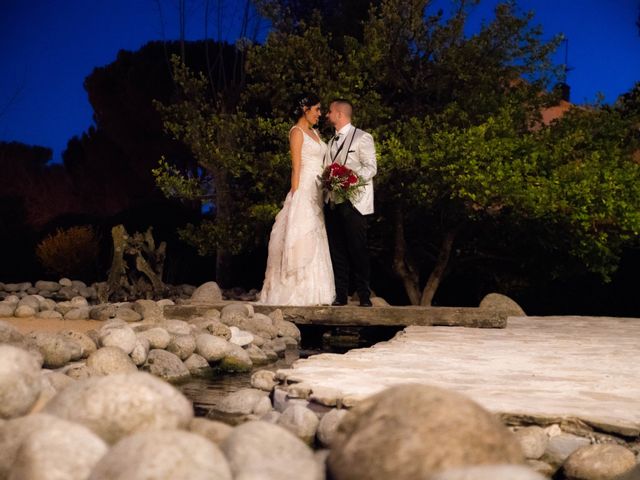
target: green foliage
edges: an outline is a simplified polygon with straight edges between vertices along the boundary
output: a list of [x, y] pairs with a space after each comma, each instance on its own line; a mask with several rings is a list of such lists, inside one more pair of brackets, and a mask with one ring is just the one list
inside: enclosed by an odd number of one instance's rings
[[36, 254], [43, 267], [50, 273], [75, 278], [83, 278], [87, 275], [93, 273], [97, 256], [99, 252], [99, 241], [96, 234], [91, 226], [77, 226], [66, 229], [59, 229], [54, 233], [47, 236], [37, 245]]
[[193, 176], [182, 174], [178, 168], [168, 163], [163, 155], [158, 164], [158, 168], [152, 169], [152, 173], [158, 186], [167, 198], [180, 198], [188, 200], [196, 200], [206, 198], [206, 193], [203, 189], [200, 179]]
[[[472, 36], [464, 35], [467, 19], [478, 0], [456, 0], [451, 16], [432, 11], [430, 0], [375, 0], [359, 35], [335, 37], [320, 16], [292, 11], [276, 25], [264, 44], [248, 48], [246, 60], [246, 80], [232, 109], [220, 90], [209, 91], [206, 77], [193, 74], [174, 58], [174, 77], [181, 90], [176, 102], [159, 106], [168, 132], [191, 148], [202, 175], [186, 175], [165, 165], [155, 172], [164, 192], [195, 199], [209, 195], [215, 206], [213, 218], [181, 233], [204, 254], [221, 247], [236, 253], [252, 246], [260, 235], [264, 235], [288, 188], [290, 165], [286, 140], [291, 121], [287, 117], [294, 96], [305, 91], [319, 92], [324, 104], [335, 97], [348, 97], [355, 106], [355, 124], [372, 132], [378, 146], [378, 174], [375, 179], [377, 205], [372, 240], [382, 261], [389, 261], [412, 289], [422, 288], [423, 272], [432, 268], [442, 277], [450, 254], [442, 255], [442, 239], [455, 239], [455, 257], [496, 258], [509, 248], [508, 239], [496, 238], [495, 228], [527, 243], [536, 254], [560, 260], [548, 269], [553, 274], [562, 274], [568, 254], [605, 279], [615, 270], [622, 246], [634, 241], [640, 228], [640, 173], [632, 155], [640, 146], [637, 129], [640, 118], [638, 86], [613, 107], [576, 108], [549, 126], [542, 125], [540, 111], [558, 99], [547, 92], [558, 73], [550, 59], [561, 38], [544, 41], [541, 28], [533, 23], [533, 14], [521, 12], [512, 0], [497, 5], [494, 17]], [[291, 1], [263, 0], [270, 11], [284, 11]], [[530, 259], [522, 258], [514, 262], [525, 266]]]

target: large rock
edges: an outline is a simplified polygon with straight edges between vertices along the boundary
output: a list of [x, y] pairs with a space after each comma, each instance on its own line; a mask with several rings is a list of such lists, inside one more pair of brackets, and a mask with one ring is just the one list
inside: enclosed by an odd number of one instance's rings
[[195, 338], [191, 335], [173, 335], [169, 343], [166, 348], [166, 350], [178, 356], [181, 360], [185, 360], [191, 356], [195, 351], [196, 347]]
[[613, 480], [626, 473], [630, 472], [636, 464], [635, 454], [627, 448], [614, 444], [594, 444], [581, 447], [572, 453], [563, 464], [563, 471], [567, 480]]
[[174, 335], [187, 335], [192, 333], [191, 325], [187, 322], [181, 320], [173, 319], [168, 319], [161, 322], [160, 326], [167, 330], [169, 334]]
[[382, 479], [407, 480], [426, 478], [440, 470], [473, 465], [523, 462], [523, 456], [516, 439], [495, 417], [472, 401], [460, 394], [425, 385], [399, 385], [383, 391], [357, 404], [342, 420], [334, 437], [327, 464], [334, 480]]
[[178, 382], [190, 378], [190, 372], [177, 355], [167, 351], [158, 349], [151, 349], [148, 354], [144, 369], [152, 374], [170, 382]]
[[0, 479], [7, 479], [11, 468], [16, 458], [17, 453], [24, 440], [33, 433], [50, 429], [56, 424], [68, 425], [68, 423], [54, 416], [39, 413], [25, 416], [12, 419], [0, 424]]
[[[225, 396], [217, 405], [215, 409], [226, 414], [239, 415], [245, 415], [254, 414], [261, 415], [272, 408], [267, 393], [263, 391], [249, 388], [244, 388], [231, 393]], [[266, 407], [265, 399], [270, 404]]]
[[521, 428], [515, 431], [515, 435], [518, 440], [523, 452], [525, 458], [537, 460], [537, 459], [541, 458], [545, 451], [548, 443], [548, 437], [544, 429], [538, 426], [531, 426], [529, 427]]
[[275, 372], [267, 370], [258, 370], [252, 374], [250, 382], [252, 387], [256, 389], [262, 390], [267, 392], [271, 392], [278, 383]]
[[521, 317], [526, 315], [523, 309], [512, 299], [504, 295], [496, 293], [490, 293], [485, 296], [480, 303], [479, 308], [489, 309], [502, 312], [509, 316], [516, 316]]
[[131, 308], [123, 306], [119, 306], [116, 311], [116, 318], [121, 319], [129, 323], [141, 321], [142, 317], [139, 313], [135, 311]]
[[92, 473], [91, 480], [174, 480], [178, 479], [191, 480], [231, 480], [232, 478], [228, 463], [218, 447], [197, 434], [176, 430], [167, 430], [160, 432], [141, 432], [124, 439], [117, 443], [98, 464]]
[[123, 351], [119, 348], [115, 347], [103, 347], [92, 353], [87, 359], [86, 364], [91, 370], [100, 375], [107, 375], [136, 372], [137, 368], [132, 359]]
[[28, 295], [22, 298], [21, 298], [19, 302], [18, 303], [18, 307], [23, 306], [28, 306], [32, 308], [37, 313], [40, 309], [40, 299], [35, 295]]
[[89, 319], [91, 307], [81, 307], [73, 308], [68, 311], [64, 314], [64, 320], [85, 320]]
[[221, 444], [233, 430], [233, 427], [223, 422], [202, 418], [193, 418], [189, 425], [188, 430], [202, 436], [217, 445]]
[[205, 358], [195, 353], [188, 358], [183, 362], [193, 376], [206, 376], [211, 372], [211, 368], [209, 364]]
[[21, 342], [24, 340], [24, 336], [11, 324], [5, 321], [0, 320], [0, 344], [19, 342]]
[[51, 281], [46, 281], [40, 280], [35, 283], [35, 287], [39, 290], [46, 290], [50, 292], [55, 292], [59, 290], [62, 286], [57, 282]]
[[164, 317], [162, 309], [156, 302], [152, 300], [141, 299], [135, 301], [133, 305], [133, 310], [139, 314], [143, 320], [155, 323], [158, 323], [164, 320]]
[[169, 333], [164, 328], [156, 327], [137, 333], [138, 338], [146, 338], [149, 342], [151, 349], [166, 349], [169, 344], [171, 337]]
[[253, 342], [254, 338], [253, 334], [246, 331], [241, 330], [237, 327], [233, 326], [229, 327], [224, 326], [229, 329], [231, 333], [231, 337], [229, 338], [229, 342], [242, 347], [248, 345]]
[[82, 352], [82, 357], [85, 358], [87, 357], [97, 350], [97, 346], [93, 340], [89, 336], [84, 333], [73, 330], [65, 330], [60, 332], [60, 335], [64, 338], [73, 341], [81, 346]]
[[476, 466], [446, 470], [429, 477], [429, 480], [545, 480], [548, 478], [527, 467], [519, 465], [483, 465], [481, 466]]
[[35, 316], [38, 311], [32, 307], [27, 305], [18, 305], [14, 312], [14, 316], [18, 318], [27, 318]]
[[545, 452], [541, 458], [541, 460], [555, 467], [560, 467], [570, 455], [579, 448], [590, 444], [590, 439], [567, 433], [560, 433], [562, 434], [552, 436], [549, 440]]
[[13, 316], [16, 309], [16, 304], [13, 304], [8, 302], [2, 301], [4, 302], [0, 302], [0, 318], [14, 317]]
[[0, 345], [0, 418], [13, 418], [27, 413], [35, 403], [42, 389], [42, 384], [40, 375], [41, 367], [33, 355], [22, 349], [8, 345]]
[[277, 424], [285, 428], [291, 432], [310, 446], [314, 441], [319, 422], [318, 417], [310, 410], [303, 406], [294, 404], [287, 408], [278, 419]]
[[79, 381], [63, 390], [46, 405], [44, 412], [87, 426], [108, 443], [112, 444], [124, 437], [140, 431], [185, 428], [193, 417], [193, 408], [191, 402], [172, 386], [164, 381], [144, 372], [113, 375]]
[[321, 417], [317, 430], [317, 438], [320, 444], [328, 448], [331, 447], [335, 434], [340, 423], [347, 413], [347, 410], [341, 409], [332, 409]]
[[118, 326], [111, 326], [107, 325], [102, 327], [99, 333], [100, 335], [100, 345], [104, 347], [115, 347], [119, 348], [127, 354], [131, 353], [136, 344], [136, 335], [132, 328], [126, 325]]
[[196, 289], [191, 296], [190, 301], [192, 303], [203, 303], [207, 304], [216, 303], [222, 301], [222, 293], [217, 283], [215, 282], [207, 282]]
[[138, 338], [135, 346], [133, 350], [130, 355], [131, 359], [136, 366], [140, 366], [144, 365], [147, 360], [148, 355], [150, 350], [150, 346], [149, 341], [145, 338]]
[[272, 319], [266, 315], [258, 313], [255, 313], [252, 317], [244, 319], [240, 322], [239, 328], [243, 329], [267, 339], [275, 338], [278, 334], [277, 328], [273, 324]]
[[90, 430], [82, 425], [62, 420], [58, 420], [45, 429], [34, 431], [24, 439], [17, 453], [16, 458], [11, 469], [9, 480], [27, 479], [50, 480], [73, 479], [87, 479], [94, 467], [107, 451], [108, 447], [104, 441]]
[[219, 366], [223, 371], [239, 373], [251, 371], [253, 364], [248, 352], [241, 347], [234, 344], [229, 343], [229, 349], [226, 354], [222, 359]]
[[239, 479], [282, 480], [320, 480], [324, 479], [323, 471], [315, 460], [312, 450], [303, 442], [285, 429], [267, 422], [257, 421], [252, 421], [236, 427], [220, 446], [229, 463], [234, 478]]
[[26, 337], [36, 345], [43, 355], [44, 359], [44, 366], [47, 368], [59, 368], [70, 362], [74, 356], [77, 349], [81, 355], [81, 349], [76, 342], [72, 343], [59, 334], [47, 332], [32, 332]]
[[195, 338], [196, 348], [196, 353], [198, 354], [210, 362], [221, 360], [223, 358], [229, 353], [231, 346], [227, 341], [222, 338], [208, 334], [200, 334]]

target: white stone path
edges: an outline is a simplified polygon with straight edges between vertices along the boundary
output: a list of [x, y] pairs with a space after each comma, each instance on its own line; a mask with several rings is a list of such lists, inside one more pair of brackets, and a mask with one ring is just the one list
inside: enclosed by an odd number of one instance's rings
[[409, 327], [395, 338], [366, 349], [353, 350], [345, 354], [323, 354], [297, 361], [292, 368], [281, 372], [290, 381], [301, 381], [313, 387], [328, 387], [340, 390], [346, 404], [367, 396], [388, 386], [403, 383], [419, 383], [435, 385], [465, 394], [489, 410], [497, 413], [548, 418], [576, 418], [596, 427], [631, 436], [640, 435], [640, 319], [601, 317], [558, 316], [554, 317], [509, 317], [507, 329], [481, 329], [457, 327]]

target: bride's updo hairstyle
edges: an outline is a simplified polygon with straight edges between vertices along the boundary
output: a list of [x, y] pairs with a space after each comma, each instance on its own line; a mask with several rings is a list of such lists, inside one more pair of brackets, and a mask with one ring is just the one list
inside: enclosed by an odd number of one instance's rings
[[296, 121], [302, 117], [306, 109], [311, 107], [320, 103], [320, 98], [316, 95], [311, 93], [307, 93], [299, 96], [296, 98], [294, 107], [292, 108], [291, 115], [293, 120]]

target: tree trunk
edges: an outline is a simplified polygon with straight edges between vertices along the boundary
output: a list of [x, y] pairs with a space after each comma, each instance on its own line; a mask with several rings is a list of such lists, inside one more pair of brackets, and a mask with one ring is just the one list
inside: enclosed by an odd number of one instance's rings
[[394, 228], [395, 232], [394, 243], [394, 249], [393, 270], [399, 276], [403, 283], [406, 292], [412, 305], [418, 305], [420, 301], [419, 276], [416, 269], [407, 258], [406, 243], [404, 232], [404, 215], [400, 204], [396, 204], [394, 211]]
[[420, 306], [431, 306], [435, 294], [444, 275], [444, 273], [448, 264], [453, 245], [458, 232], [459, 228], [455, 228], [455, 229], [447, 231], [441, 245], [439, 253], [434, 267], [423, 290], [420, 302]]
[[[231, 194], [227, 180], [227, 174], [223, 169], [219, 169], [215, 172], [216, 186], [215, 202], [216, 204], [216, 222], [230, 228], [232, 218], [231, 205], [232, 203]], [[228, 288], [232, 288], [231, 281], [232, 256], [229, 250], [225, 245], [218, 242], [216, 249], [216, 281], [220, 287]]]

